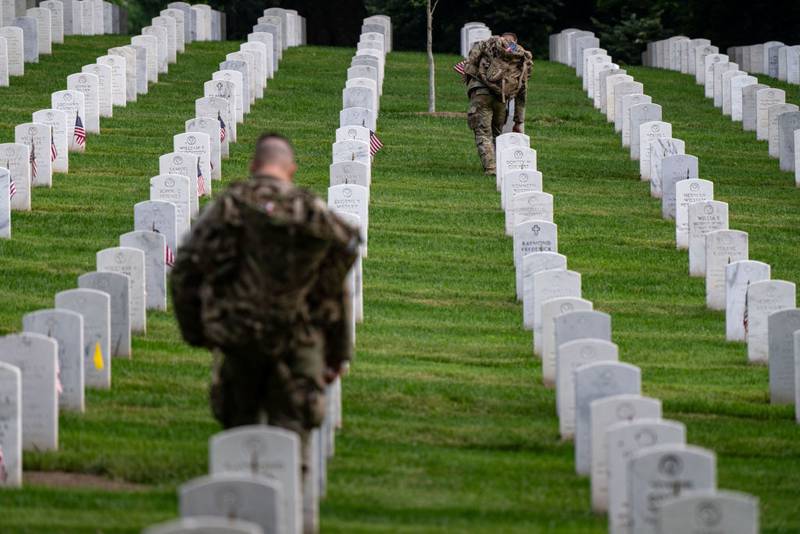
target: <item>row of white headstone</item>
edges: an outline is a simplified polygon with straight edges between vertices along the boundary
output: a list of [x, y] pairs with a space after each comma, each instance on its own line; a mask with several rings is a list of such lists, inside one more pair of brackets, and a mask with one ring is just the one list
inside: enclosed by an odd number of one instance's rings
[[15, 143], [0, 144], [0, 238], [11, 238], [11, 210], [29, 211], [31, 207], [31, 187], [52, 187], [53, 173], [67, 173], [69, 169], [69, 153], [86, 151], [87, 134], [100, 134], [100, 119], [113, 117], [113, 107], [125, 107], [128, 102], [135, 102], [140, 94], [147, 94], [150, 84], [157, 83], [160, 74], [167, 73], [169, 64], [176, 63], [178, 54], [185, 50], [185, 19], [195, 12], [173, 7], [162, 11], [160, 15], [152, 19], [152, 24], [142, 29], [142, 34], [132, 37], [130, 45], [110, 48], [106, 55], [97, 58], [96, 63], [84, 66], [81, 72], [67, 76], [67, 89], [51, 94], [51, 108], [38, 111], [33, 114], [33, 122], [17, 125], [15, 132]]
[[[23, 76], [25, 72], [25, 63], [38, 63], [40, 55], [50, 55], [53, 51], [53, 44], [64, 44], [64, 35], [70, 35], [72, 17], [65, 21], [65, 3], [61, 0], [48, 0], [41, 2], [39, 6], [15, 12], [15, 0], [0, 0], [0, 87], [9, 86], [11, 76]], [[114, 23], [119, 21], [121, 8], [101, 0], [75, 1], [76, 9], [86, 9], [88, 20], [99, 25], [101, 29], [105, 27], [108, 31], [85, 33], [85, 35], [93, 35], [97, 33], [113, 33]]]
[[[673, 156], [664, 157], [664, 149], [671, 145], [683, 153], [683, 141], [670, 140], [671, 127], [664, 122], [658, 135], [641, 125], [642, 155], [646, 153], [648, 142], [651, 146], [651, 192], [659, 187], [653, 184], [660, 180], [664, 199], [674, 202], [671, 191], [674, 186], [678, 200], [678, 225], [685, 225], [685, 237], [677, 242], [689, 251], [689, 275], [706, 277], [708, 307], [726, 312], [726, 341], [746, 341], [749, 362], [769, 364], [770, 399], [773, 404], [795, 404], [796, 420], [800, 422], [800, 343], [795, 348], [793, 334], [800, 326], [795, 283], [772, 279], [769, 264], [748, 259], [748, 234], [729, 230], [728, 204], [713, 200], [713, 183], [702, 180], [696, 183], [697, 191], [687, 190], [682, 181], [674, 182]], [[785, 103], [785, 92], [757, 83], [757, 79], [738, 70], [726, 55], [716, 53], [716, 48], [703, 42], [693, 44], [681, 37], [657, 43], [652, 48], [659, 52], [656, 61], [660, 67], [684, 70], [684, 58], [694, 58], [685, 70], [693, 72], [698, 83], [704, 86], [705, 95], [734, 120], [743, 122], [745, 130], [756, 131], [759, 139], [770, 139], [770, 154], [781, 159], [782, 168], [799, 154], [793, 149], [800, 139], [800, 114], [796, 105]], [[607, 92], [625, 92], [625, 82], [615, 82], [613, 74], [606, 78]], [[690, 176], [696, 176], [696, 158], [687, 161], [684, 154], [679, 172], [684, 173], [684, 167], [691, 167]], [[604, 55], [588, 48], [584, 52], [587, 64]], [[662, 57], [674, 57], [668, 67]], [[774, 57], [775, 46], [767, 49]], [[684, 213], [680, 205], [688, 201]], [[624, 103], [622, 113], [627, 113]]]
[[[213, 436], [209, 444], [209, 475], [188, 482], [179, 489], [180, 519], [146, 529], [146, 534], [170, 534], [192, 532], [205, 532], [213, 528], [214, 532], [259, 534], [264, 533], [298, 534], [318, 532], [318, 502], [325, 495], [327, 482], [327, 461], [334, 453], [335, 428], [341, 428], [341, 384], [338, 378], [328, 389], [326, 418], [321, 427], [312, 432], [307, 463], [308, 469], [303, 478], [301, 467], [303, 454], [298, 436], [293, 432], [267, 425], [256, 425], [232, 429]], [[280, 38], [285, 28], [278, 20], [261, 17], [248, 38], [249, 42], [260, 41], [267, 36]], [[230, 69], [235, 62], [246, 63], [240, 58], [229, 56], [221, 66]]]
[[[660, 400], [641, 396], [641, 374], [638, 367], [619, 362], [618, 346], [611, 342], [611, 316], [593, 309], [593, 304], [581, 297], [581, 274], [567, 270], [565, 257], [557, 253], [556, 227], [547, 220], [535, 220], [514, 228], [514, 257], [522, 258], [525, 326], [534, 330], [534, 350], [542, 356], [545, 385], [555, 385], [561, 438], [575, 440], [576, 473], [590, 476], [593, 511], [608, 514], [609, 530], [614, 533], [659, 533], [690, 532], [710, 529], [733, 534], [758, 532], [758, 503], [753, 496], [717, 490], [715, 453], [686, 443], [685, 425], [663, 419]], [[551, 37], [550, 58], [573, 66], [583, 79], [597, 106], [620, 133], [627, 120], [632, 159], [639, 159], [641, 177], [664, 172], [650, 165], [656, 150], [660, 150], [664, 159], [682, 154], [683, 141], [671, 138], [668, 124], [660, 122], [660, 108], [654, 104], [627, 102], [627, 118], [624, 100], [635, 95], [642, 96], [641, 84], [630, 86], [634, 79], [618, 71], [592, 34], [571, 29]], [[736, 234], [717, 234], [719, 241], [736, 248]], [[690, 186], [701, 181], [691, 171], [677, 183]], [[706, 257], [711, 264], [724, 252], [712, 244]], [[717, 285], [719, 272], [712, 279]], [[686, 201], [696, 199], [687, 194]]]
[[[86, 388], [110, 389], [112, 357], [131, 358], [131, 332], [146, 332], [146, 309], [166, 309], [166, 261], [170, 244], [174, 249], [177, 236], [176, 204], [171, 203], [176, 186], [167, 177], [159, 176], [151, 180], [151, 193], [158, 201], [138, 203], [135, 209], [135, 231], [119, 236], [120, 247], [101, 250], [96, 255], [96, 271], [79, 276], [77, 288], [63, 291], [55, 295], [53, 308], [29, 313], [22, 317], [22, 333], [0, 337], [0, 413], [4, 423], [0, 428], [0, 448], [3, 466], [0, 470], [0, 486], [22, 486], [22, 450], [58, 450], [58, 410], [84, 412]], [[111, 117], [113, 106], [124, 106], [136, 97], [137, 84], [128, 93], [128, 73], [136, 83], [138, 67], [142, 68], [145, 93], [149, 82], [158, 80], [158, 70], [151, 79], [146, 74], [147, 61], [161, 54], [170, 61], [176, 51], [167, 40], [145, 35], [132, 38], [133, 45], [110, 49], [108, 54], [67, 79], [68, 90], [52, 93], [52, 108], [33, 113], [34, 122], [18, 125], [15, 131], [17, 143], [0, 144], [0, 154], [6, 167], [0, 167], [0, 219], [10, 231], [10, 208], [30, 210], [30, 185], [51, 187], [53, 171], [68, 172], [68, 151], [84, 151], [85, 136], [80, 129], [99, 134], [99, 115]], [[183, 13], [178, 10], [166, 10], [163, 16], [152, 19], [159, 36], [175, 35], [175, 28], [181, 28]], [[171, 232], [166, 228], [164, 207], [171, 207], [172, 223]], [[128, 69], [127, 59], [136, 68]]]
[[758, 78], [748, 73], [762, 74], [800, 85], [800, 46], [786, 46], [776, 41], [745, 47], [733, 47], [728, 49], [728, 54], [720, 54], [718, 47], [714, 46], [706, 39], [690, 39], [681, 35], [649, 44], [645, 57], [649, 66], [693, 74], [698, 85], [703, 85], [705, 97], [713, 100], [714, 105], [733, 121], [741, 122], [744, 130], [755, 132], [757, 140], [768, 141], [768, 152], [770, 157], [778, 159], [781, 171], [795, 172], [795, 184], [800, 188], [800, 109], [796, 104], [786, 103], [786, 92], [758, 82]]
[[[754, 363], [769, 363], [770, 397], [774, 404], [796, 404], [797, 417], [800, 422], [800, 374], [794, 370], [800, 363], [800, 356], [796, 356], [792, 340], [787, 341], [783, 332], [790, 327], [796, 304], [795, 283], [770, 279], [770, 265], [749, 259], [748, 233], [729, 229], [728, 204], [714, 200], [713, 182], [699, 179], [697, 157], [685, 153], [685, 142], [672, 138], [671, 124], [661, 121], [661, 108], [643, 93], [643, 86], [613, 64], [603, 49], [589, 46], [597, 42], [584, 36], [575, 41], [576, 50], [581, 49], [585, 66], [584, 85], [590, 93], [594, 92], [595, 104], [622, 134], [622, 145], [631, 147], [631, 158], [640, 160], [640, 178], [650, 182], [651, 195], [662, 200], [662, 217], [676, 220], [676, 244], [679, 249], [689, 249], [689, 275], [705, 278], [707, 307], [714, 310], [724, 310], [726, 314], [726, 340], [747, 342], [748, 360]], [[703, 44], [695, 49], [695, 70], [709, 74], [702, 81], [712, 83], [712, 92], [719, 97], [719, 90], [730, 96], [732, 84], [725, 78], [733, 71], [719, 72]], [[749, 115], [764, 118], [765, 95], [761, 95], [761, 109], [748, 102]], [[781, 111], [779, 106], [767, 106], [772, 116]]]

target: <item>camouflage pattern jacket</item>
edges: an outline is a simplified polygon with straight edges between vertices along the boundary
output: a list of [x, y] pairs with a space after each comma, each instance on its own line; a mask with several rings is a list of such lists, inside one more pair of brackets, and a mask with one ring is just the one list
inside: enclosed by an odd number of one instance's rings
[[191, 345], [222, 349], [227, 355], [245, 353], [260, 358], [265, 352], [281, 357], [322, 338], [327, 366], [336, 371], [351, 358], [352, 347], [350, 294], [343, 283], [357, 256], [360, 240], [358, 232], [332, 213], [320, 198], [294, 185], [268, 176], [255, 176], [248, 180], [235, 183], [201, 214], [189, 238], [179, 250], [171, 276], [171, 287], [177, 319], [184, 338]]
[[514, 50], [509, 49], [505, 40], [498, 36], [493, 36], [486, 40], [475, 43], [471, 49], [465, 65], [465, 74], [467, 81], [467, 93], [471, 95], [475, 93], [491, 94], [505, 102], [511, 99], [515, 99], [515, 111], [514, 122], [519, 123], [524, 123], [528, 81], [532, 67], [532, 54], [517, 44]]

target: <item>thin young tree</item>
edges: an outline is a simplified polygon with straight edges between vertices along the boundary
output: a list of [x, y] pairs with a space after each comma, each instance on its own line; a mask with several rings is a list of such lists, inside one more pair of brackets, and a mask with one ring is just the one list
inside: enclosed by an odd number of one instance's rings
[[433, 16], [440, 0], [426, 0], [427, 30], [427, 51], [429, 78], [428, 113], [435, 113], [436, 109], [435, 67], [435, 62], [433, 52]]

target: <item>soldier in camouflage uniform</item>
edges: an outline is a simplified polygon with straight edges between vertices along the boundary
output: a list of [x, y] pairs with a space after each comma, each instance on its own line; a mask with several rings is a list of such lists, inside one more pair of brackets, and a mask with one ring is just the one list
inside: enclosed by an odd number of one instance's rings
[[468, 125], [474, 131], [476, 144], [485, 173], [492, 175], [496, 173], [495, 150], [494, 146], [495, 138], [502, 133], [508, 114], [508, 101], [515, 100], [513, 132], [523, 132], [528, 81], [532, 64], [532, 55], [518, 44], [516, 35], [511, 32], [476, 43], [471, 49], [464, 68], [469, 100]]
[[214, 369], [210, 395], [213, 414], [225, 428], [266, 422], [299, 433], [307, 459], [310, 430], [320, 425], [325, 414], [325, 385], [333, 381], [352, 354], [351, 303], [344, 281], [358, 253], [359, 233], [332, 213], [321, 199], [291, 183], [296, 169], [293, 150], [287, 138], [268, 133], [258, 140], [249, 180], [235, 183], [203, 212], [195, 224], [191, 236], [179, 250], [170, 281], [178, 323], [188, 344], [210, 348], [214, 354]]

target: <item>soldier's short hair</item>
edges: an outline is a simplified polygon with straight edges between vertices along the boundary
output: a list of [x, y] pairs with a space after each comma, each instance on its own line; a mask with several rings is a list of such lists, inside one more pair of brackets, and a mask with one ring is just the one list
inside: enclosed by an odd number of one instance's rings
[[266, 164], [277, 163], [286, 158], [294, 159], [294, 148], [290, 140], [285, 136], [279, 133], [273, 132], [267, 132], [260, 135], [255, 146], [255, 151], [253, 159], [256, 166], [261, 166]]

